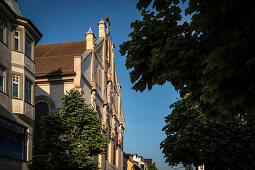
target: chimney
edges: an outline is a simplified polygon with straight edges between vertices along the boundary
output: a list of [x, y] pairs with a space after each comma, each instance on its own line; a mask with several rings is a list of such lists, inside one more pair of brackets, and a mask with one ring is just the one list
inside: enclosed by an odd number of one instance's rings
[[103, 19], [98, 23], [99, 33], [99, 38], [105, 38], [106, 30], [106, 25]]
[[91, 29], [91, 26], [90, 28], [86, 33], [86, 49], [89, 50], [94, 50], [94, 46], [95, 36]]

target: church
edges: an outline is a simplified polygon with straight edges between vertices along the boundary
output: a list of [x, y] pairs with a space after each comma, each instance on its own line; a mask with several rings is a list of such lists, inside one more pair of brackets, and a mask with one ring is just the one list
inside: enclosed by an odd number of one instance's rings
[[[91, 105], [98, 114], [98, 117], [101, 123], [102, 131], [106, 136], [109, 142], [105, 155], [100, 155], [94, 156], [94, 160], [98, 162], [101, 169], [112, 170], [123, 169], [123, 138], [125, 130], [125, 122], [121, 100], [121, 87], [118, 81], [115, 65], [114, 44], [112, 41], [110, 31], [110, 19], [108, 14], [106, 17], [106, 22], [102, 19], [98, 24], [99, 34], [97, 39], [91, 28], [85, 33], [86, 40], [59, 43], [45, 44], [40, 44], [35, 47], [35, 71], [36, 75], [35, 84], [35, 125], [42, 115], [43, 116], [59, 111], [61, 107], [61, 102], [58, 100], [63, 97], [66, 91], [74, 88], [80, 91], [85, 99], [86, 103]], [[35, 136], [37, 129], [35, 126]]]

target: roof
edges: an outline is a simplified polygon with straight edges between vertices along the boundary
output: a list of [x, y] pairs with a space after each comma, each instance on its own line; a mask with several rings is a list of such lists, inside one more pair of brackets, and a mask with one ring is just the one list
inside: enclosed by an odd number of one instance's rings
[[152, 162], [153, 164], [152, 159], [144, 159], [144, 162], [148, 164], [152, 164]]
[[21, 16], [21, 12], [20, 12], [17, 0], [4, 0], [12, 10], [14, 12], [15, 12], [16, 15]]
[[35, 61], [35, 68], [36, 74], [37, 76], [55, 73], [70, 73], [74, 72], [74, 56], [81, 56], [86, 50], [86, 39], [81, 41], [64, 42], [60, 43], [44, 44], [38, 45], [36, 46]]

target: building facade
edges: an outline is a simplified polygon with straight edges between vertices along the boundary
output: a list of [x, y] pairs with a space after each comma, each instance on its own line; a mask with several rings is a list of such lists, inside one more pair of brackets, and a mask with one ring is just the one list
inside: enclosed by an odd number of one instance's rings
[[36, 113], [35, 117], [36, 121], [43, 115], [58, 112], [62, 105], [59, 99], [63, 97], [65, 92], [73, 88], [80, 90], [82, 93], [86, 103], [91, 105], [98, 113], [98, 117], [101, 123], [103, 133], [105, 133], [110, 142], [105, 155], [99, 155], [94, 157], [94, 160], [99, 162], [100, 169], [116, 169], [123, 170], [123, 139], [125, 128], [125, 123], [121, 101], [121, 87], [118, 81], [115, 65], [114, 45], [110, 36], [110, 22], [109, 17], [107, 14], [105, 23], [103, 19], [98, 23], [99, 35], [97, 39], [91, 29], [86, 33], [86, 40], [59, 43], [36, 45], [36, 56], [35, 60], [36, 66], [36, 78], [35, 97]]
[[32, 141], [35, 109], [34, 106], [34, 92], [35, 70], [34, 58], [35, 46], [40, 39], [42, 35], [40, 32], [29, 19], [22, 17], [19, 9], [17, 0], [1, 0], [0, 3], [0, 163], [1, 169], [19, 170], [27, 169], [26, 164], [32, 157]]

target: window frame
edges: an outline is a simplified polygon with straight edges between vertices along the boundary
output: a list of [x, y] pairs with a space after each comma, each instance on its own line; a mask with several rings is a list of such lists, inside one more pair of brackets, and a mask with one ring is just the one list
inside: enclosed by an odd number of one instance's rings
[[7, 69], [4, 67], [0, 65], [0, 78], [1, 76], [3, 80], [2, 81], [3, 85], [2, 83], [2, 89], [0, 89], [0, 92], [5, 93], [7, 92], [7, 85], [6, 87], [7, 83]]
[[[21, 31], [19, 29], [15, 29], [14, 32], [14, 50], [19, 51], [21, 51]], [[16, 38], [18, 41], [18, 47], [16, 50]], [[18, 34], [18, 36], [16, 36], [16, 31]]]
[[[33, 83], [30, 79], [26, 78], [25, 81], [25, 102], [31, 104], [32, 106], [32, 93]], [[30, 87], [29, 85], [30, 89], [30, 93], [28, 93], [29, 88], [27, 91], [27, 86], [29, 82], [30, 84], [29, 83]], [[29, 99], [29, 101], [27, 97], [31, 97]], [[29, 94], [30, 94], [30, 96], [26, 96]]]
[[[12, 77], [12, 94], [13, 98], [20, 98], [20, 77], [22, 76], [15, 74], [13, 74]], [[17, 92], [18, 96], [14, 96], [14, 84], [17, 84]]]
[[[27, 57], [32, 60], [33, 58], [33, 52], [32, 54], [33, 50], [33, 41], [31, 37], [27, 34], [25, 36], [25, 53], [26, 57]], [[27, 46], [28, 48], [27, 43], [28, 45], [27, 40], [30, 40], [30, 51], [29, 49], [30, 53], [30, 57], [28, 54]]]
[[[7, 134], [11, 134], [17, 137], [16, 139], [20, 139], [22, 140], [21, 143], [18, 143], [22, 146], [19, 149], [21, 150], [20, 156], [14, 155], [18, 153], [14, 153], [7, 149], [6, 151], [3, 151], [3, 153], [0, 153], [1, 156], [3, 156], [20, 160], [25, 161], [27, 161], [27, 157], [26, 159], [27, 154], [26, 149], [27, 149], [26, 142], [26, 137], [27, 127], [21, 125], [17, 123], [5, 118], [5, 117], [0, 116], [0, 130], [1, 128], [4, 132], [5, 133], [5, 137], [0, 139], [5, 141], [5, 143], [6, 147], [4, 147], [5, 149], [8, 148], [10, 139], [9, 141], [8, 138], [10, 135]], [[15, 151], [17, 151], [16, 149]]]
[[2, 40], [1, 37], [0, 39], [0, 42], [2, 42], [4, 43], [5, 29], [5, 21], [4, 20], [0, 18], [0, 30], [2, 30], [2, 33], [0, 31], [0, 33], [2, 36]]

